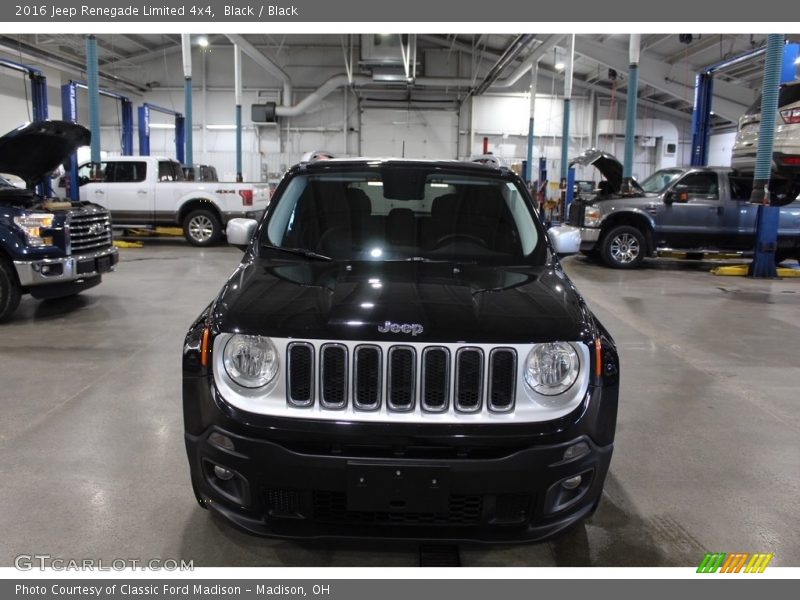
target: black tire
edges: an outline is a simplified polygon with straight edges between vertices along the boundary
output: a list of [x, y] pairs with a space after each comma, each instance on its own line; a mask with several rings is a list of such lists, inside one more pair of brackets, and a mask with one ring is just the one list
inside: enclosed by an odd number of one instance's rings
[[205, 247], [211, 246], [219, 243], [222, 235], [222, 227], [219, 219], [215, 213], [209, 210], [203, 209], [198, 209], [190, 212], [186, 215], [183, 221], [183, 227], [184, 235], [188, 242], [194, 246]]
[[4, 322], [9, 318], [19, 305], [21, 297], [21, 291], [14, 272], [9, 264], [4, 260], [0, 259], [0, 322]]
[[626, 269], [632, 269], [640, 266], [646, 255], [646, 239], [644, 233], [636, 227], [624, 225], [611, 228], [603, 237], [601, 243], [601, 256], [604, 263], [611, 268]]

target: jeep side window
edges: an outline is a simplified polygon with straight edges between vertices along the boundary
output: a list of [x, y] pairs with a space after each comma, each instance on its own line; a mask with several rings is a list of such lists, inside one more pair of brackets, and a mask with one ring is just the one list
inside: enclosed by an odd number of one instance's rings
[[674, 189], [677, 193], [687, 193], [690, 198], [695, 197], [700, 197], [708, 199], [719, 199], [719, 183], [717, 173], [702, 172], [704, 173], [694, 173], [687, 175], [678, 181]]

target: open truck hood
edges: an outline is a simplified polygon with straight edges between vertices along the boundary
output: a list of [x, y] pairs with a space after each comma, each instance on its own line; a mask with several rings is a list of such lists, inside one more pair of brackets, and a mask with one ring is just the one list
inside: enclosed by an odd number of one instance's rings
[[[580, 155], [570, 160], [570, 166], [576, 165], [583, 166], [594, 166], [605, 178], [611, 185], [613, 194], [618, 194], [622, 192], [623, 178], [623, 165], [613, 155], [597, 149], [593, 148], [587, 150]], [[643, 192], [635, 180], [630, 181], [631, 188], [628, 192]]]
[[79, 147], [90, 144], [91, 134], [87, 128], [74, 123], [63, 121], [37, 121], [17, 128], [0, 137], [0, 173], [6, 173], [21, 177], [30, 188], [55, 170]]

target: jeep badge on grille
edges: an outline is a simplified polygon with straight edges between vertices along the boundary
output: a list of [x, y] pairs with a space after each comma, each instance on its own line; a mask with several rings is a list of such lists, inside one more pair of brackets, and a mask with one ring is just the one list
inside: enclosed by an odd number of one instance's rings
[[422, 325], [414, 323], [410, 324], [403, 324], [393, 323], [390, 321], [385, 321], [384, 326], [378, 326], [378, 332], [383, 333], [410, 333], [413, 337], [423, 333], [424, 329]]

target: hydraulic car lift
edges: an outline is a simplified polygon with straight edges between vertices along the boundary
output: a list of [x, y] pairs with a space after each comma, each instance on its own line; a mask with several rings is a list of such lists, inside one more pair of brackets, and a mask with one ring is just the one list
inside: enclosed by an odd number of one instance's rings
[[[129, 156], [133, 154], [133, 104], [129, 98], [121, 94], [100, 88], [99, 92], [100, 96], [108, 97], [120, 102], [121, 116], [121, 149], [122, 155]], [[62, 102], [62, 117], [64, 121], [78, 122], [77, 89], [88, 90], [87, 83], [71, 80], [61, 88]], [[66, 192], [68, 197], [73, 200], [78, 200], [79, 196], [78, 173], [77, 154], [73, 153], [70, 157], [66, 181]]]
[[183, 165], [185, 161], [185, 119], [182, 113], [173, 110], [148, 103], [145, 103], [138, 108], [139, 155], [144, 156], [150, 156], [150, 119], [152, 111], [159, 112], [164, 114], [173, 115], [175, 119], [175, 134], [176, 156], [177, 161]]

